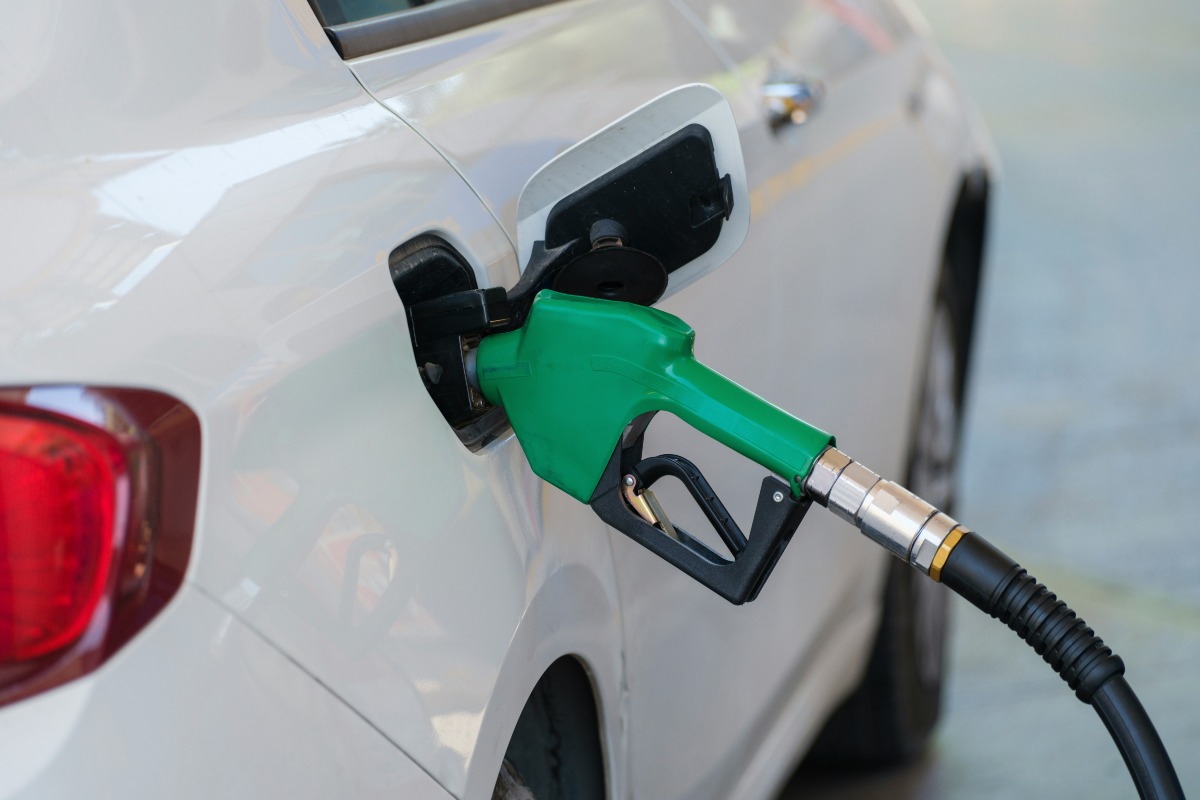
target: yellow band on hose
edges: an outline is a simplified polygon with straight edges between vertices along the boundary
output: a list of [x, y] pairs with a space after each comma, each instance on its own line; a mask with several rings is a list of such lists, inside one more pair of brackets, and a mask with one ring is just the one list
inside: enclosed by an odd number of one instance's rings
[[969, 531], [960, 526], [953, 529], [944, 539], [934, 557], [928, 575], [934, 580], [940, 582], [941, 571], [952, 551], [963, 537]]

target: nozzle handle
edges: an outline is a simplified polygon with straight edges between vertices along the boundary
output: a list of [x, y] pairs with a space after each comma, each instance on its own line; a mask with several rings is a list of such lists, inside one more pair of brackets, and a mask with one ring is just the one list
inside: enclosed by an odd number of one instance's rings
[[612, 365], [613, 369], [633, 379], [655, 384], [653, 388], [662, 398], [657, 409], [671, 412], [699, 431], [766, 468], [786, 481], [794, 498], [803, 496], [803, 483], [822, 452], [834, 443], [833, 436], [793, 416], [698, 361], [689, 349], [687, 355], [676, 358], [661, 376], [647, 375], [630, 361]]
[[[795, 498], [787, 491], [788, 485], [774, 476], [766, 476], [762, 483], [749, 538], [744, 538], [739, 529], [732, 541], [727, 537], [727, 526], [737, 527], [727, 518], [722, 521], [709, 518], [730, 547], [733, 558], [724, 558], [682, 529], [675, 526], [673, 537], [643, 519], [631, 510], [622, 497], [621, 478], [628, 474], [652, 475], [664, 466], [659, 460], [682, 461], [698, 473], [684, 458], [668, 455], [641, 460], [642, 437], [638, 436], [635, 441], [616, 448], [589, 503], [598, 516], [609, 525], [637, 542], [732, 603], [738, 605], [755, 600], [811, 504], [811, 498]], [[719, 511], [725, 510], [718, 500]]]

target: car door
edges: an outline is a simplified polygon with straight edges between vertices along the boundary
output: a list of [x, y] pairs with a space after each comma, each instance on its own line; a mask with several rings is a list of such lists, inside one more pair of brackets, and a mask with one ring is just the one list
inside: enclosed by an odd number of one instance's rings
[[[700, 357], [773, 401], [831, 429], [850, 419], [859, 422], [876, 463], [898, 466], [910, 388], [906, 355], [886, 363], [848, 363], [847, 354], [868, 351], [879, 326], [851, 332], [847, 342], [816, 343], [808, 332], [837, 330], [866, 280], [879, 283], [864, 294], [872, 303], [902, 283], [891, 269], [883, 281], [863, 267], [897, 257], [897, 240], [926, 200], [919, 179], [903, 188], [907, 172], [887, 178], [888, 192], [879, 192], [873, 171], [881, 165], [905, 165], [914, 154], [911, 142], [895, 145], [903, 75], [880, 84], [884, 66], [867, 75], [858, 68], [878, 61], [880, 42], [862, 44], [832, 3], [759, 3], [742, 8], [657, 0], [578, 0], [574, 2], [516, 4], [523, 12], [505, 15], [507, 4], [469, 3], [479, 13], [456, 21], [435, 15], [436, 3], [418, 10], [421, 24], [405, 35], [364, 35], [370, 24], [333, 26], [335, 40], [363, 86], [441, 152], [516, 243], [518, 198], [527, 180], [554, 156], [654, 97], [681, 84], [707, 81], [723, 91], [738, 117], [749, 174], [753, 220], [745, 246], [732, 260], [659, 304], [697, 326]], [[632, 785], [642, 797], [724, 797], [755, 762], [752, 754], [801, 707], [796, 693], [822, 664], [814, 653], [857, 658], [869, 637], [880, 559], [818, 521], [804, 526], [763, 595], [751, 606], [735, 609], [617, 534], [611, 538], [622, 609], [629, 716], [627, 723]], [[746, 528], [763, 471], [666, 418], [652, 426], [646, 447], [695, 459]], [[827, 104], [802, 124], [772, 128], [760, 87], [775, 75], [778, 30], [792, 43], [781, 51], [829, 82]], [[551, 490], [542, 498], [543, 523], [550, 536], [595, 528], [590, 510]], [[912, 314], [898, 332], [902, 350], [920, 337], [919, 314]], [[511, 438], [488, 449], [495, 459], [518, 446]], [[890, 399], [874, 390], [891, 380], [899, 387]], [[855, 671], [842, 670], [835, 687], [849, 687]], [[837, 371], [845, 395], [830, 390], [830, 375]], [[831, 620], [847, 621], [844, 635]]]
[[[919, 127], [912, 104], [923, 73], [922, 45], [908, 22], [883, 3], [806, 0], [802, 2], [686, 0], [679, 5], [705, 25], [738, 86], [723, 85], [738, 116], [751, 198], [751, 226], [741, 250], [723, 267], [661, 304], [697, 328], [697, 354], [705, 362], [777, 404], [838, 436], [839, 446], [891, 475], [903, 476], [916, 369], [944, 233], [943, 220], [958, 184]], [[815, 508], [804, 521], [758, 601], [738, 610], [694, 593], [653, 559], [638, 559], [625, 542], [615, 542], [620, 580], [641, 588], [640, 628], [626, 623], [630, 665], [672, 676], [665, 686], [635, 696], [639, 741], [662, 741], [678, 730], [721, 731], [687, 747], [654, 749], [654, 767], [642, 767], [655, 796], [761, 797], [788, 768], [792, 756], [857, 680], [874, 632], [886, 560], [832, 517]], [[763, 471], [678, 425], [648, 437], [647, 448], [683, 452], [703, 469], [736, 517], [748, 521]], [[772, 118], [770, 91], [788, 83], [818, 99], [791, 119]]]
[[[934, 153], [914, 114], [914, 95], [922, 74], [922, 45], [907, 22], [880, 4], [825, 2], [782, 3], [767, 0], [740, 4], [692, 3], [676, 5], [704, 23], [737, 85], [722, 84], [738, 117], [750, 191], [751, 226], [741, 250], [724, 266], [659, 304], [695, 325], [699, 358], [779, 405], [839, 435], [842, 445], [895, 476], [903, 473], [917, 362], [944, 232], [942, 221], [959, 180]], [[623, 584], [635, 739], [632, 750], [639, 781], [655, 796], [757, 796], [768, 791], [797, 749], [858, 678], [873, 636], [886, 560], [828, 515], [815, 510], [803, 524], [759, 599], [741, 610], [701, 594], [657, 559], [646, 559], [621, 537], [614, 540], [618, 578]], [[648, 451], [680, 452], [699, 464], [743, 526], [749, 521], [763, 470], [668, 418], [647, 435]], [[772, 118], [769, 93], [780, 83], [797, 85], [820, 99], [793, 119]], [[671, 743], [683, 731], [719, 731], [721, 736], [689, 736], [686, 747]], [[689, 508], [682, 490], [663, 498], [668, 508]], [[695, 513], [684, 524], [692, 531], [705, 529]]]

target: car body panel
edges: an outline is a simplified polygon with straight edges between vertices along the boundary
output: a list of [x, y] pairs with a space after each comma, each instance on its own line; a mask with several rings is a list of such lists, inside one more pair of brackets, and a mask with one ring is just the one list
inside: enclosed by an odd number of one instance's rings
[[[404, 796], [487, 797], [517, 716], [542, 671], [564, 653], [577, 656], [589, 670], [602, 722], [611, 797], [762, 797], [859, 674], [876, 619], [881, 558], [816, 515], [801, 527], [776, 576], [756, 604], [734, 609], [616, 534], [586, 508], [536, 479], [511, 435], [470, 453], [447, 426], [423, 391], [387, 256], [410, 237], [433, 231], [465, 255], [481, 285], [510, 286], [517, 280], [516, 203], [525, 180], [555, 155], [643, 103], [682, 83], [705, 81], [721, 89], [738, 119], [750, 182], [752, 223], [745, 245], [729, 263], [673, 295], [661, 306], [698, 326], [697, 354], [713, 366], [826, 429], [880, 468], [899, 469], [931, 274], [965, 161], [987, 151], [952, 82], [923, 39], [910, 37], [830, 81], [828, 104], [804, 127], [770, 133], [755, 93], [771, 44], [763, 36], [727, 37], [708, 7], [695, 3], [574, 0], [363, 60], [341, 62], [303, 0], [163, 7], [145, 0], [114, 0], [102, 9], [70, 0], [4, 4], [10, 31], [0, 48], [0, 222], [7, 266], [0, 272], [0, 378], [6, 384], [70, 383], [151, 387], [180, 397], [203, 423], [203, 473], [196, 543], [183, 594], [168, 612], [92, 677], [0, 711], [0, 736], [19, 737], [34, 715], [62, 741], [45, 745], [44, 769], [10, 774], [0, 796], [69, 790], [62, 765], [104, 751], [91, 718], [125, 703], [135, 709], [137, 682], [168, 668], [197, 699], [214, 696], [200, 727], [171, 735], [170, 716], [199, 713], [168, 703], [138, 732], [132, 711], [119, 729], [170, 764], [243, 758], [294, 730], [313, 732], [294, 754], [310, 771], [280, 777], [297, 794], [378, 793], [376, 777], [395, 779]], [[762, 472], [671, 425], [652, 431], [648, 446], [697, 459], [733, 512], [745, 519]], [[232, 789], [217, 774], [196, 777], [172, 796], [271, 793], [256, 782], [295, 767], [274, 751]], [[220, 740], [221, 711], [258, 707], [245, 739]], [[288, 689], [219, 657], [228, 640]], [[931, 100], [910, 120], [901, 101], [924, 79]], [[728, 11], [742, 32], [766, 2]], [[324, 747], [310, 725], [344, 732], [346, 744]], [[846, 326], [844, 308], [871, 322]]]
[[[945, 217], [962, 173], [954, 159], [933, 151], [909, 105], [929, 47], [890, 6], [865, 4], [875, 17], [850, 16], [849, 4], [805, 2], [781, 19], [767, 3], [690, 5], [671, 2], [577, 2], [553, 5], [436, 40], [350, 61], [365, 87], [443, 152], [515, 240], [517, 198], [540, 165], [668, 88], [693, 81], [707, 81], [725, 92], [738, 120], [749, 179], [753, 224], [744, 246], [728, 263], [658, 305], [698, 325], [697, 352], [710, 365], [826, 429], [854, 431], [847, 444], [895, 475], [902, 467], [924, 316], [940, 257]], [[630, 763], [637, 792], [656, 797], [724, 797], [769, 730], [786, 728], [794, 707], [782, 702], [805, 677], [806, 658], [831, 634], [826, 621], [857, 610], [873, 620], [884, 561], [863, 542], [838, 534], [831, 519], [805, 523], [763, 596], [747, 608], [732, 608], [617, 534], [612, 543], [621, 593], [630, 702]], [[736, 516], [747, 522], [762, 470], [670, 422], [650, 428], [647, 450], [678, 452], [699, 463]], [[828, 98], [809, 123], [773, 133], [758, 103], [757, 88], [782, 61], [779, 44], [827, 84]], [[853, 663], [827, 688], [828, 704], [809, 719], [818, 721], [856, 680], [872, 625], [866, 624]], [[585, 523], [586, 509], [559, 505], [544, 519], [551, 538]], [[678, 748], [671, 739], [678, 730], [721, 731]], [[713, 22], [722, 12], [734, 32], [723, 40]], [[861, 315], [862, 326], [843, 325], [848, 306]], [[824, 350], [823, 333], [844, 340]], [[852, 352], [879, 355], [847, 360], [841, 346]]]
[[[40, 65], [7, 89], [16, 100], [5, 108], [5, 196], [23, 213], [7, 220], [17, 258], [6, 272], [3, 305], [5, 382], [145, 385], [170, 392], [196, 408], [203, 426], [205, 477], [189, 579], [212, 593], [424, 763], [457, 792], [509, 640], [538, 587], [527, 555], [539, 514], [538, 495], [515, 490], [509, 477], [520, 465], [467, 453], [438, 415], [417, 377], [400, 302], [390, 284], [386, 259], [392, 248], [416, 234], [434, 230], [471, 256], [480, 281], [498, 281], [513, 265], [510, 242], [461, 180], [417, 135], [364, 94], [316, 27], [307, 40], [281, 5], [249, 29], [236, 3], [153, 21], [132, 1], [97, 16], [66, 15]], [[106, 51], [87, 52], [96, 25], [111, 46], [132, 51], [147, 32], [137, 22], [224, 41], [222, 58], [200, 59], [189, 49], [155, 51], [123, 84], [154, 86], [175, 73], [177, 94], [142, 106], [131, 88], [123, 105], [97, 93], [123, 82], [98, 67], [95, 85], [86, 79]], [[587, 568], [607, 569], [608, 547], [597, 535], [583, 540]], [[483, 603], [464, 598], [461, 577], [478, 587]], [[250, 63], [228, 62], [227, 52], [241, 49]], [[359, 539], [373, 545], [383, 532], [383, 550], [352, 546]], [[386, 591], [398, 574], [404, 598]], [[79, 130], [77, 114], [89, 117], [92, 133]], [[602, 650], [614, 662], [620, 645]]]
[[358, 715], [227, 610], [194, 588], [185, 587], [158, 619], [114, 659], [93, 674], [5, 709], [0, 715], [0, 796], [11, 798], [67, 798], [81, 795], [190, 798], [286, 796], [312, 798], [338, 796], [448, 800], [452, 796]]

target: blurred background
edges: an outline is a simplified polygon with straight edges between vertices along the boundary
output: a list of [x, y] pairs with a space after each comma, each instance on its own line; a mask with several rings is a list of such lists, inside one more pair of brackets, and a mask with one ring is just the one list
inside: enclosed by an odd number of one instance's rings
[[[1200, 794], [1200, 602], [1200, 197], [1200, 4], [1192, 0], [1062, 0], [915, 0], [990, 128], [1001, 158], [966, 419], [958, 517], [983, 532], [1057, 592], [1126, 660], [1129, 677], [1167, 744], [1185, 789]], [[1115, 748], [1092, 710], [1078, 702], [1046, 665], [1008, 630], [958, 601], [953, 625], [952, 662], [943, 720], [929, 754], [913, 767], [850, 777], [802, 771], [781, 797], [786, 798], [1125, 798], [1136, 794]]]

